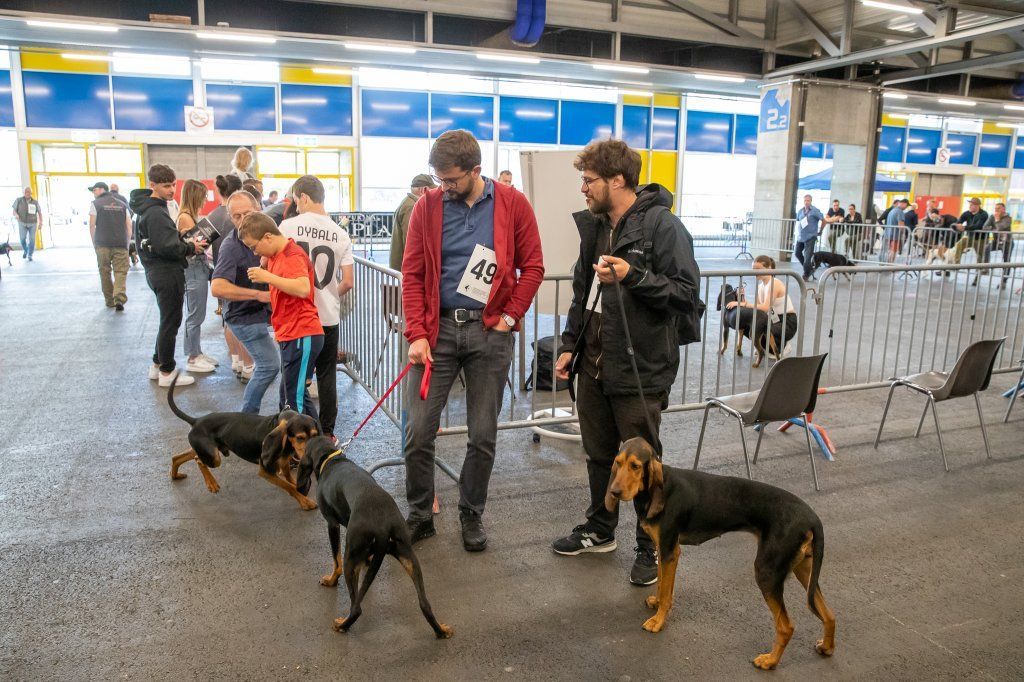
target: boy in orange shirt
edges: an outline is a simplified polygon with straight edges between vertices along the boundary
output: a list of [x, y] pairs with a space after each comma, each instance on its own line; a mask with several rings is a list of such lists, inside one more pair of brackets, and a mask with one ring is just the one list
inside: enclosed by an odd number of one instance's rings
[[238, 238], [257, 255], [266, 260], [266, 268], [256, 267], [247, 270], [250, 281], [269, 284], [272, 310], [271, 321], [281, 353], [282, 369], [280, 409], [289, 406], [318, 420], [318, 413], [309, 396], [308, 389], [315, 368], [314, 361], [323, 346], [324, 336], [314, 298], [314, 270], [307, 254], [290, 239], [283, 236], [272, 219], [261, 213], [252, 213], [244, 218], [238, 229]]

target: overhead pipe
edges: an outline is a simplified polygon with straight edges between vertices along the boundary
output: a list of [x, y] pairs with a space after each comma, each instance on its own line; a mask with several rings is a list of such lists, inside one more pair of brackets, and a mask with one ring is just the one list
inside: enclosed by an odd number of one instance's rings
[[533, 47], [538, 43], [543, 33], [546, 21], [546, 0], [517, 0], [516, 17], [515, 22], [509, 30], [509, 36], [514, 44], [525, 47]]

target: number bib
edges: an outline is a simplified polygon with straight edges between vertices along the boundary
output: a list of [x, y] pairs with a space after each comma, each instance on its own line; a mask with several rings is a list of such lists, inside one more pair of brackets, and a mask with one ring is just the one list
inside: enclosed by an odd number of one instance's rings
[[28, 215], [32, 216], [36, 215], [37, 211], [37, 207], [34, 203], [30, 203], [27, 205], [27, 209]]
[[458, 293], [484, 304], [488, 301], [490, 290], [497, 268], [495, 251], [477, 243], [466, 269], [458, 285]]

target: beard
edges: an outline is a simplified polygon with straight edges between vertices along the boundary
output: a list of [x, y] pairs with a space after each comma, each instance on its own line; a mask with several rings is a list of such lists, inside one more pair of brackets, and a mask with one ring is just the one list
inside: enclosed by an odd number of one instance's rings
[[474, 184], [470, 183], [469, 187], [464, 191], [460, 191], [456, 188], [446, 189], [445, 193], [450, 201], [465, 201], [471, 194], [474, 188]]
[[587, 198], [588, 210], [595, 215], [606, 215], [610, 213], [612, 206], [609, 196], [606, 195], [602, 197], [591, 196]]

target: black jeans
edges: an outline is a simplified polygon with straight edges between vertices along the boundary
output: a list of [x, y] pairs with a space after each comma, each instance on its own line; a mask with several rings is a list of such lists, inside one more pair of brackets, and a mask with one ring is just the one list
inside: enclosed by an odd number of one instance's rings
[[324, 326], [323, 346], [315, 361], [319, 409], [319, 415], [323, 435], [329, 436], [333, 435], [338, 412], [337, 395], [337, 358], [339, 335], [339, 325]]
[[158, 365], [161, 372], [168, 373], [174, 370], [176, 366], [174, 356], [176, 337], [182, 321], [185, 292], [185, 276], [183, 267], [158, 267], [146, 269], [147, 283], [156, 296], [160, 320], [153, 358], [153, 363]]
[[[667, 405], [667, 393], [641, 397], [634, 395], [610, 396], [604, 395], [602, 383], [583, 371], [578, 374], [577, 407], [583, 446], [587, 454], [587, 465], [591, 502], [586, 512], [588, 528], [605, 537], [613, 535], [618, 522], [618, 511], [611, 512], [606, 509], [604, 502], [613, 463], [622, 442], [634, 437], [643, 437], [660, 452], [660, 441], [658, 433], [650, 434], [645, 409], [655, 429], [660, 430], [661, 412]], [[637, 514], [636, 537], [638, 546], [645, 549], [653, 549], [653, 542], [640, 526], [641, 517], [638, 509]]]
[[406, 462], [406, 490], [410, 517], [414, 519], [430, 519], [434, 492], [435, 443], [440, 421], [450, 390], [460, 371], [465, 371], [468, 437], [467, 450], [459, 481], [460, 497], [459, 510], [483, 514], [495, 454], [498, 417], [513, 353], [514, 340], [511, 334], [484, 328], [481, 321], [458, 323], [442, 316], [437, 341], [432, 349], [433, 365], [427, 400], [420, 400], [419, 389], [424, 369], [423, 365], [414, 365], [407, 378], [407, 398], [408, 416], [404, 457]]
[[817, 237], [812, 237], [804, 241], [797, 241], [795, 247], [794, 254], [799, 261], [803, 266], [803, 276], [808, 279], [813, 272], [813, 256]]

